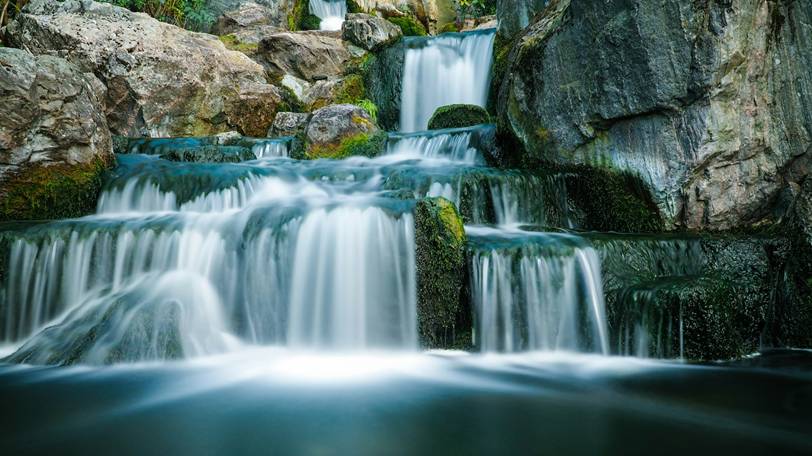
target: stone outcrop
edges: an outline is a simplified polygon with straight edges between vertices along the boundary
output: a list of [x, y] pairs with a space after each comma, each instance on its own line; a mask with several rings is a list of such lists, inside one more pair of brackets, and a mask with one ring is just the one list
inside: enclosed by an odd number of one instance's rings
[[374, 156], [381, 152], [385, 144], [386, 135], [375, 125], [370, 116], [365, 110], [357, 106], [348, 104], [327, 106], [315, 111], [306, 129], [307, 158], [345, 158], [351, 156]]
[[246, 2], [239, 5], [235, 8], [224, 12], [217, 20], [211, 32], [218, 35], [231, 34], [245, 30], [268, 26], [274, 27], [281, 30], [286, 24], [286, 17], [283, 15], [277, 15], [279, 11], [253, 2]]
[[734, 0], [725, 2], [553, 0], [535, 24], [531, 25], [517, 41], [507, 60], [497, 104], [502, 131], [510, 133], [527, 152], [515, 160], [525, 164], [541, 162], [611, 168], [636, 174], [649, 186], [668, 227], [721, 230], [759, 226], [776, 221], [785, 206], [781, 196], [808, 174], [812, 128], [812, 74], [808, 70], [812, 61], [812, 3], [759, 0]]
[[50, 56], [34, 56], [23, 50], [0, 47], [0, 161], [0, 220], [40, 219], [83, 215], [93, 209], [101, 184], [100, 173], [114, 162], [111, 137], [100, 101], [97, 96], [100, 84], [92, 74], [83, 74], [78, 68], [61, 58]]
[[446, 25], [456, 21], [456, 5], [454, 0], [354, 0], [363, 11], [377, 11], [388, 17], [396, 17], [400, 16], [394, 11], [407, 12], [412, 13], [426, 28], [430, 33], [435, 33]]
[[49, 54], [62, 56], [85, 72], [91, 72], [98, 76], [107, 88], [105, 107], [109, 126], [115, 134], [125, 136], [202, 136], [235, 129], [246, 135], [263, 136], [267, 130], [282, 99], [280, 91], [266, 81], [263, 68], [241, 53], [228, 50], [216, 37], [191, 32], [112, 5], [84, 0], [67, 0], [63, 1], [33, 0], [6, 29], [6, 38], [11, 45], [29, 50], [37, 54]]
[[402, 35], [400, 28], [389, 21], [378, 17], [365, 14], [348, 14], [342, 28], [342, 34], [343, 38], [368, 51], [375, 51], [386, 45], [390, 44], [399, 39]]
[[270, 75], [275, 78], [281, 78], [287, 74], [309, 82], [342, 75], [352, 56], [341, 38], [335, 34], [320, 32], [284, 32], [275, 34], [265, 38], [260, 42], [257, 59], [267, 70]]

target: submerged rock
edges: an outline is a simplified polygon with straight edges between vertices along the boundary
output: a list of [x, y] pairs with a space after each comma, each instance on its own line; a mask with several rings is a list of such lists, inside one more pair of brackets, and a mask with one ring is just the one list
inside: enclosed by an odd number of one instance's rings
[[260, 42], [257, 59], [273, 77], [281, 78], [285, 75], [291, 75], [311, 83], [319, 80], [343, 75], [345, 69], [352, 56], [341, 38], [328, 33], [320, 32], [285, 32], [275, 34], [265, 38]]
[[107, 89], [105, 105], [109, 127], [115, 134], [123, 136], [177, 136], [206, 135], [234, 129], [248, 135], [260, 136], [265, 134], [282, 99], [279, 89], [266, 82], [263, 68], [241, 53], [227, 50], [216, 37], [188, 31], [112, 5], [85, 0], [53, 2], [46, 0], [33, 0], [6, 29], [6, 39], [14, 46], [28, 49], [37, 54], [59, 54], [86, 72], [91, 72], [100, 77]]
[[457, 104], [444, 106], [437, 109], [430, 119], [428, 126], [429, 130], [470, 127], [477, 125], [490, 123], [490, 116], [484, 108], [476, 105]]
[[75, 66], [63, 59], [51, 56], [35, 56], [23, 50], [0, 47], [0, 161], [0, 220], [50, 219], [81, 216], [93, 210], [101, 185], [101, 173], [114, 162], [111, 138], [101, 103], [97, 96], [96, 78], [91, 74], [84, 74]]
[[415, 208], [415, 228], [418, 312], [418, 331], [422, 346], [426, 348], [452, 348], [465, 349], [471, 346], [472, 316], [470, 306], [463, 292], [465, 276], [465, 251], [466, 237], [462, 219], [453, 203], [443, 198], [426, 198], [419, 201]]
[[389, 21], [378, 17], [365, 14], [348, 14], [343, 26], [342, 33], [343, 38], [368, 51], [375, 51], [386, 45], [393, 43], [402, 36], [401, 29]]
[[807, 69], [812, 61], [812, 45], [805, 30], [812, 19], [812, 4], [740, 0], [730, 2], [632, 1], [559, 0], [551, 2], [544, 15], [518, 39], [508, 57], [497, 105], [502, 129], [515, 136], [530, 161], [608, 167], [638, 175], [650, 188], [668, 227], [721, 230], [759, 226], [777, 220], [775, 200], [785, 189], [809, 172], [812, 118], [805, 113], [812, 104], [812, 77]]
[[331, 158], [338, 159], [353, 156], [374, 156], [382, 152], [385, 146], [386, 136], [374, 123], [369, 114], [363, 109], [357, 106], [348, 104], [328, 106], [315, 111], [306, 129], [307, 158]]

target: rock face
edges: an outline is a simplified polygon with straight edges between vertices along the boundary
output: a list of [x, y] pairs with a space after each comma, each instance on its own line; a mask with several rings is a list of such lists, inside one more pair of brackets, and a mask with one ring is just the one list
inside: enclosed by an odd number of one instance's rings
[[98, 82], [92, 74], [84, 75], [78, 68], [61, 58], [49, 56], [34, 56], [25, 51], [0, 47], [0, 161], [0, 220], [17, 219], [40, 219], [83, 215], [94, 208], [100, 185], [100, 173], [114, 162], [111, 137], [100, 101], [97, 97]]
[[418, 329], [421, 342], [424, 348], [447, 348], [468, 349], [471, 344], [471, 310], [462, 292], [465, 278], [465, 249], [466, 237], [462, 219], [453, 203], [443, 198], [427, 198], [418, 202], [414, 212], [415, 216], [415, 229], [418, 307]]
[[[240, 28], [245, 28], [247, 22], [253, 23], [247, 27], [253, 27], [259, 24], [255, 20], [259, 18], [257, 6], [261, 8], [263, 20], [261, 20], [264, 24], [280, 28], [287, 28], [288, 17], [294, 6], [295, 0], [206, 0], [206, 5], [208, 9], [217, 19], [213, 28], [212, 33], [222, 34], [219, 27], [225, 24], [239, 25]], [[224, 33], [235, 33], [231, 31]]]
[[549, 1], [547, 0], [497, 0], [498, 34], [502, 39], [510, 39], [514, 37], [531, 24], [535, 16], [541, 12]]
[[272, 76], [280, 78], [288, 74], [312, 83], [316, 80], [339, 76], [343, 74], [345, 67], [351, 56], [345, 44], [339, 37], [320, 32], [284, 32], [269, 36], [259, 43], [258, 59]]
[[278, 89], [266, 82], [263, 68], [241, 53], [227, 50], [214, 36], [190, 32], [158, 21], [144, 14], [138, 14], [111, 5], [84, 0], [69, 0], [63, 1], [33, 0], [7, 29], [6, 37], [13, 46], [31, 50], [36, 54], [52, 54], [62, 56], [82, 70], [96, 74], [107, 87], [105, 103], [109, 126], [115, 134], [125, 136], [202, 136], [235, 129], [247, 135], [264, 135], [271, 123], [282, 97]]
[[272, 26], [278, 28], [282, 28], [285, 24], [286, 17], [278, 15], [278, 10], [276, 11], [268, 7], [251, 2], [244, 2], [234, 9], [225, 12], [219, 17], [211, 32], [218, 35], [223, 35], [235, 33], [243, 30], [265, 26]]
[[374, 51], [399, 39], [402, 35], [400, 28], [389, 21], [378, 17], [365, 14], [348, 14], [344, 23], [342, 31], [343, 38], [368, 51]]
[[812, 74], [807, 70], [812, 62], [812, 3], [759, 0], [734, 0], [726, 2], [700, 2], [628, 0], [553, 0], [541, 18], [524, 33], [512, 50], [497, 102], [501, 128], [513, 134], [527, 151], [520, 161], [605, 166], [638, 174], [649, 187], [668, 227], [718, 230], [754, 226], [777, 220], [780, 195], [808, 173], [812, 128]]
[[385, 142], [385, 134], [378, 129], [367, 112], [358, 106], [346, 104], [340, 105], [331, 105], [315, 111], [306, 130], [307, 154], [308, 158], [343, 158], [354, 155], [371, 156], [375, 155], [382, 150]]
[[455, 22], [456, 18], [456, 5], [454, 0], [354, 0], [362, 10], [371, 12], [378, 11], [387, 16], [395, 17], [399, 16], [393, 11], [412, 12], [416, 17], [427, 29], [430, 33], [435, 33], [446, 25]]
[[278, 112], [276, 117], [268, 133], [268, 137], [275, 137], [296, 136], [304, 132], [308, 124], [310, 117], [310, 113]]

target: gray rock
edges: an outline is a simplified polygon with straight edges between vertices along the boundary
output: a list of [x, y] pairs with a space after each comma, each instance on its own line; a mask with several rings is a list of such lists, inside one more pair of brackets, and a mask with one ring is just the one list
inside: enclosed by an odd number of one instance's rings
[[400, 28], [389, 21], [378, 17], [365, 14], [348, 14], [342, 28], [342, 34], [344, 39], [351, 42], [364, 49], [370, 51], [375, 51], [386, 45], [390, 44], [402, 37], [402, 32]]
[[311, 158], [344, 158], [355, 155], [373, 156], [382, 150], [385, 139], [385, 133], [381, 132], [364, 109], [350, 104], [329, 105], [314, 112], [306, 130], [307, 156]]
[[[267, 19], [266, 24], [275, 27], [283, 29], [287, 29], [288, 15], [292, 12], [296, 2], [293, 0], [206, 0], [206, 6], [208, 10], [217, 19], [212, 29], [216, 32], [218, 24], [234, 22], [240, 22], [244, 23], [250, 16], [243, 13], [235, 14], [235, 12], [241, 10], [247, 5], [253, 10], [253, 5], [257, 5], [263, 8], [263, 14]], [[245, 28], [244, 25], [239, 28]]]
[[263, 68], [241, 53], [227, 50], [221, 42], [213, 36], [190, 32], [158, 21], [144, 14], [137, 14], [109, 4], [75, 0], [59, 2], [33, 0], [7, 28], [6, 39], [16, 47], [29, 49], [36, 54], [53, 54], [63, 56], [82, 70], [96, 74], [108, 88], [105, 102], [108, 123], [115, 134], [126, 136], [202, 136], [235, 129], [246, 135], [263, 135], [272, 122], [281, 94], [277, 88], [267, 83]]
[[812, 22], [812, 3], [773, 4], [763, 0], [734, 0], [728, 4], [706, 3], [632, 1], [558, 0], [551, 2], [544, 15], [520, 37], [511, 53], [497, 103], [501, 125], [511, 131], [528, 151], [521, 161], [550, 161], [566, 165], [608, 166], [638, 174], [649, 187], [669, 227], [722, 230], [770, 223], [776, 219], [774, 203], [786, 188], [808, 174], [812, 126], [812, 76], [807, 69], [812, 63], [812, 42], [805, 31]]
[[260, 43], [257, 58], [272, 76], [280, 78], [287, 74], [291, 75], [309, 82], [334, 76], [342, 75], [351, 56], [344, 42], [337, 36], [321, 32], [285, 32], [272, 35], [263, 39]]
[[447, 24], [455, 22], [457, 17], [457, 4], [456, 0], [354, 0], [363, 11], [371, 12], [377, 11], [386, 17], [399, 17], [407, 14], [412, 15], [425, 26], [430, 33], [436, 33]]
[[262, 26], [273, 26], [277, 28], [282, 26], [276, 16], [277, 11], [253, 2], [246, 2], [241, 4], [236, 8], [225, 12], [219, 17], [211, 32], [218, 35], [224, 35]]
[[512, 39], [533, 22], [534, 17], [542, 11], [548, 2], [548, 0], [497, 0], [498, 33], [501, 38], [508, 40]]
[[[85, 76], [78, 68], [61, 58], [49, 56], [34, 56], [25, 51], [11, 48], [0, 48], [0, 155], [0, 198], [5, 204], [0, 205], [0, 219], [17, 218], [51, 218], [50, 210], [57, 211], [56, 215], [80, 215], [81, 210], [88, 207], [72, 207], [94, 199], [95, 174], [114, 162], [111, 137], [100, 101], [97, 96], [96, 78]], [[52, 207], [50, 202], [38, 201], [37, 197], [48, 198], [56, 196], [47, 193], [46, 183], [54, 187], [60, 187], [57, 176], [69, 181], [70, 188], [61, 188], [61, 197], [69, 198], [87, 194], [87, 201], [66, 201], [67, 209]]]
[[267, 136], [271, 138], [290, 136], [296, 136], [304, 132], [310, 119], [310, 113], [278, 112], [276, 117], [269, 131]]

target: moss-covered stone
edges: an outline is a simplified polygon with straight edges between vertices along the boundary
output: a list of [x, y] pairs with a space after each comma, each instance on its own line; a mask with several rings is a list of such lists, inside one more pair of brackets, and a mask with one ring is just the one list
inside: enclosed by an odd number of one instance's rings
[[404, 36], [427, 36], [428, 34], [424, 25], [412, 17], [406, 16], [401, 17], [394, 17], [388, 18], [388, 20], [398, 26], [402, 31]]
[[309, 30], [318, 30], [320, 27], [321, 19], [310, 13], [309, 6], [309, 0], [295, 0], [295, 3], [288, 16], [288, 27], [290, 31]]
[[258, 43], [247, 43], [241, 42], [237, 36], [233, 34], [219, 36], [220, 41], [224, 44], [226, 48], [234, 51], [238, 51], [246, 54], [247, 55], [253, 55], [257, 53], [258, 49]]
[[428, 127], [430, 130], [468, 127], [477, 125], [490, 123], [491, 119], [487, 111], [483, 108], [477, 105], [461, 104], [450, 105], [442, 106], [435, 111], [430, 120]]
[[48, 166], [28, 167], [10, 178], [4, 185], [5, 191], [0, 207], [0, 221], [11, 220], [36, 220], [70, 218], [86, 215], [94, 211], [103, 182], [102, 175], [107, 168], [113, 164], [97, 159], [90, 163], [73, 165], [59, 164]]
[[309, 159], [343, 159], [353, 156], [374, 157], [380, 155], [385, 149], [387, 137], [386, 133], [380, 131], [373, 134], [362, 133], [346, 138], [335, 144], [308, 144], [304, 158]]
[[453, 203], [443, 198], [427, 198], [418, 202], [415, 208], [415, 229], [417, 276], [418, 328], [421, 343], [426, 348], [466, 348], [470, 346], [471, 324], [470, 305], [463, 295], [465, 272], [465, 249], [466, 237], [462, 219]]

